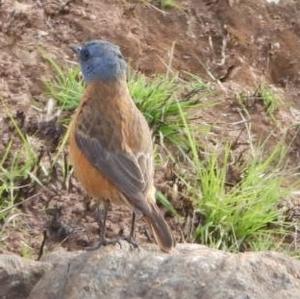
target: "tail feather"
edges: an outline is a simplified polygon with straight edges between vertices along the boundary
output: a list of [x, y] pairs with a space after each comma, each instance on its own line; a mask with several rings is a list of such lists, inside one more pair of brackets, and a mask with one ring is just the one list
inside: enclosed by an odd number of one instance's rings
[[161, 250], [165, 252], [169, 252], [175, 245], [175, 242], [170, 229], [167, 223], [164, 219], [155, 203], [151, 204], [151, 212], [147, 215], [145, 215], [145, 219], [152, 229], [155, 239], [157, 243]]

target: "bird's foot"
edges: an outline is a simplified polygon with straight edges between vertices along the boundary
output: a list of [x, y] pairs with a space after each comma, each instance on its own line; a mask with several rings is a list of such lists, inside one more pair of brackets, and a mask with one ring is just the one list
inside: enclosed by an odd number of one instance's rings
[[120, 241], [121, 240], [127, 241], [133, 248], [139, 248], [139, 246], [135, 239], [131, 236], [130, 235], [128, 236], [124, 236], [120, 237]]
[[115, 245], [117, 244], [121, 247], [120, 239], [119, 238], [117, 239], [111, 240], [103, 239], [98, 242], [93, 246], [89, 247], [86, 248], [87, 251], [91, 251], [96, 250], [103, 246], [111, 245]]

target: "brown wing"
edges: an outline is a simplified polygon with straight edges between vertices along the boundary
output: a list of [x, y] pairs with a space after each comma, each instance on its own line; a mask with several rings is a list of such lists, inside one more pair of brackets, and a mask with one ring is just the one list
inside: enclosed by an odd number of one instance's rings
[[[121, 126], [117, 119], [113, 116], [114, 110], [107, 113], [101, 113], [102, 106], [98, 101], [91, 105], [85, 105], [79, 113], [77, 121], [78, 125], [75, 130], [75, 139], [79, 148], [85, 155], [90, 162], [116, 186], [121, 193], [123, 193], [131, 204], [145, 212], [145, 194], [149, 186], [152, 182], [152, 174], [153, 170], [152, 161], [152, 146], [151, 141], [146, 144], [142, 144], [143, 140], [139, 138], [144, 135], [142, 131], [145, 121], [139, 113], [130, 121], [139, 131], [140, 136], [136, 136], [138, 140], [130, 140], [135, 142], [135, 149], [125, 151], [124, 146], [124, 139]], [[146, 135], [150, 132], [147, 126], [145, 129]]]

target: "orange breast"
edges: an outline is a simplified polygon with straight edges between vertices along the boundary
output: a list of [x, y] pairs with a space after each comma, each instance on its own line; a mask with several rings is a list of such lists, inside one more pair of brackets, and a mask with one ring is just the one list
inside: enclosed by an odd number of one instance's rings
[[76, 143], [74, 132], [73, 125], [70, 131], [69, 144], [69, 153], [72, 164], [74, 168], [75, 175], [89, 195], [96, 199], [103, 200], [108, 199], [115, 203], [119, 203], [123, 202], [122, 197], [116, 188], [102, 175], [100, 171], [93, 166], [87, 159], [78, 147]]

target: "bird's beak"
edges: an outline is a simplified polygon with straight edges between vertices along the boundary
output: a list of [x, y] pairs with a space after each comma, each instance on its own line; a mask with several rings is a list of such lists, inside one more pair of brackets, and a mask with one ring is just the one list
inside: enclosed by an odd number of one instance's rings
[[80, 52], [82, 48], [81, 46], [77, 45], [74, 45], [70, 46], [70, 47], [74, 53], [78, 55]]

